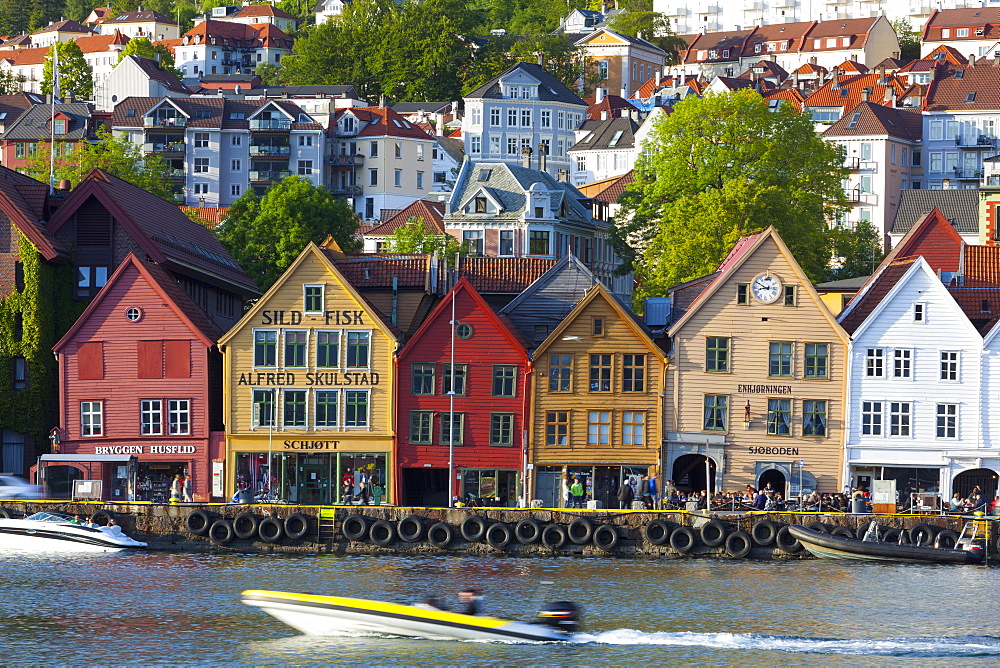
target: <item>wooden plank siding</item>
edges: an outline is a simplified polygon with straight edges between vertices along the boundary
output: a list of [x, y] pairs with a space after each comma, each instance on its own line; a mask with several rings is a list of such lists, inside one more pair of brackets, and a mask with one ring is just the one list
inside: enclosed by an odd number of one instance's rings
[[[680, 433], [670, 445], [664, 464], [669, 474], [674, 461], [685, 454], [698, 454], [698, 449], [710, 439], [725, 438], [725, 462], [716, 475], [716, 485], [723, 490], [739, 489], [748, 484], [757, 486], [757, 463], [784, 463], [805, 461], [805, 470], [814, 474], [822, 492], [840, 491], [845, 409], [846, 336], [774, 231], [770, 229], [745, 256], [724, 271], [670, 332], [674, 346], [668, 384], [667, 431]], [[795, 287], [795, 306], [784, 306], [783, 294], [767, 305], [748, 296], [748, 304], [737, 304], [738, 284], [748, 285], [763, 272], [778, 278], [783, 286]], [[803, 436], [803, 400], [827, 401], [826, 437]], [[768, 399], [791, 399], [790, 436], [767, 434]], [[728, 417], [725, 431], [705, 430], [704, 418], [705, 395], [728, 396]], [[808, 342], [828, 345], [828, 373], [825, 379], [804, 377], [805, 346]], [[729, 367], [727, 372], [706, 372], [706, 340], [709, 336], [729, 338]], [[792, 343], [792, 376], [769, 377], [769, 346], [772, 341]], [[751, 419], [749, 431], [744, 427], [744, 411], [749, 400]]]

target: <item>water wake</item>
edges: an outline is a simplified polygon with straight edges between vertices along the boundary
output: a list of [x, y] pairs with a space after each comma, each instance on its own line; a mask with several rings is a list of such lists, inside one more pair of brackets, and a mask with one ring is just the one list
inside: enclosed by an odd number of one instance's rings
[[919, 658], [1000, 656], [1000, 638], [985, 636], [838, 639], [757, 634], [669, 632], [648, 633], [629, 629], [619, 629], [592, 634], [582, 633], [574, 638], [574, 642], [616, 645], [639, 645], [687, 647], [691, 646], [720, 649], [771, 651], [812, 654], [873, 655]]

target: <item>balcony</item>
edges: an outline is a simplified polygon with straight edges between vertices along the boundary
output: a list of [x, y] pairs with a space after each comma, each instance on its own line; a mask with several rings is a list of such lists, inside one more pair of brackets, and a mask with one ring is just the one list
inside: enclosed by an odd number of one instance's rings
[[849, 156], [845, 158], [843, 166], [850, 170], [858, 170], [860, 167], [860, 159], [855, 156], [853, 157]]
[[362, 187], [355, 185], [331, 185], [328, 187], [331, 194], [338, 195], [360, 195], [362, 192]]
[[269, 182], [279, 181], [291, 175], [290, 170], [284, 170], [278, 171], [273, 170], [269, 171], [249, 171], [249, 180], [252, 182], [262, 182], [271, 181]]
[[709, 4], [704, 7], [697, 13], [702, 14], [717, 14], [721, 13], [721, 9], [720, 5], [716, 4]]
[[861, 159], [859, 162], [859, 166], [858, 169], [866, 171], [870, 173], [877, 173], [879, 164], [878, 161]]
[[349, 166], [347, 167], [361, 166], [364, 161], [364, 156], [359, 154], [360, 155], [330, 155], [330, 165], [336, 167], [342, 167]]
[[177, 128], [182, 129], [186, 127], [188, 119], [184, 116], [168, 117], [145, 116], [144, 119], [144, 127], [153, 128]]
[[847, 201], [851, 203], [856, 203], [861, 201], [861, 189], [858, 187], [845, 190], [845, 196]]
[[980, 180], [983, 176], [983, 169], [962, 169], [956, 167], [954, 171], [955, 177], [960, 180]]
[[962, 135], [955, 138], [956, 146], [963, 147], [972, 147], [976, 148], [983, 147], [995, 147], [997, 142], [995, 137], [991, 137], [983, 135]]
[[744, 5], [743, 11], [746, 13], [757, 12], [764, 10], [764, 3], [760, 1], [747, 0]]
[[663, 11], [663, 15], [667, 17], [683, 17], [688, 15], [688, 8], [684, 5], [680, 5], [682, 6], [671, 7]]
[[250, 130], [289, 130], [292, 123], [290, 119], [250, 119], [249, 123]]
[[909, 16], [926, 16], [930, 14], [933, 9], [930, 5], [914, 5], [909, 7], [907, 14]]
[[170, 179], [185, 179], [186, 175], [185, 169], [181, 168], [182, 169], [171, 169], [168, 175]]
[[147, 153], [171, 154], [169, 155], [183, 154], [185, 151], [185, 146], [184, 142], [180, 141], [179, 142], [157, 143], [143, 143], [143, 151]]
[[984, 187], [1000, 188], [1000, 174], [992, 174], [985, 177], [983, 184]]
[[172, 193], [172, 202], [179, 204], [184, 204], [186, 199], [184, 193]]
[[273, 158], [275, 157], [287, 159], [290, 154], [290, 146], [286, 145], [252, 144], [250, 147], [250, 153], [251, 157], [266, 157]]

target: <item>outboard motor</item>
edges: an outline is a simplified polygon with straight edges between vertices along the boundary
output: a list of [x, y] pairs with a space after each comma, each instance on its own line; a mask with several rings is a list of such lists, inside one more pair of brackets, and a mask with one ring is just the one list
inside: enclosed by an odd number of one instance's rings
[[573, 633], [579, 631], [581, 610], [575, 603], [566, 601], [556, 601], [548, 604], [541, 610], [537, 614], [535, 622], [566, 633]]

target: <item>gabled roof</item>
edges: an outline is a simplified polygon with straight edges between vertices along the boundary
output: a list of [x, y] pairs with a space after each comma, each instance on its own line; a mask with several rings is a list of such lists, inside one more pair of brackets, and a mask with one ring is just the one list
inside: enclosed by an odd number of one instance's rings
[[515, 257], [462, 256], [459, 261], [458, 275], [466, 277], [479, 294], [518, 294], [528, 287], [531, 283], [553, 266], [556, 261], [550, 258]]
[[432, 256], [427, 254], [391, 253], [366, 254], [362, 253], [340, 253], [324, 246], [321, 249], [329, 260], [335, 264], [343, 277], [360, 290], [383, 289], [389, 288], [430, 290], [430, 264]]
[[[814, 25], [808, 21], [800, 21], [802, 22], [769, 24], [760, 26], [748, 37], [743, 49], [742, 56], [747, 58], [762, 54], [773, 53], [780, 54], [798, 51], [802, 39]], [[775, 50], [769, 50], [766, 44], [776, 44]], [[757, 43], [761, 45], [760, 49], [756, 50]], [[780, 47], [784, 45], [784, 50]]]
[[57, 22], [51, 23], [47, 26], [36, 31], [32, 34], [37, 35], [51, 32], [92, 33], [91, 29], [82, 25], [74, 20], [62, 20]]
[[115, 290], [115, 286], [122, 277], [131, 271], [136, 271], [157, 293], [164, 302], [206, 347], [213, 346], [221, 333], [214, 325], [202, 309], [198, 306], [169, 273], [155, 263], [140, 261], [133, 253], [129, 253], [84, 311], [67, 332], [51, 349], [57, 352], [74, 339], [76, 335], [86, 324], [92, 315]]
[[585, 115], [585, 119], [594, 120], [601, 120], [602, 113], [606, 113], [608, 119], [616, 116], [620, 116], [620, 110], [624, 109], [633, 112], [636, 108], [625, 99], [617, 95], [610, 95], [606, 95], [601, 102], [593, 102], [588, 107]]
[[258, 17], [263, 16], [283, 18], [297, 20], [296, 17], [288, 13], [269, 4], [256, 4], [242, 7], [239, 11], [234, 14], [232, 18]]
[[906, 234], [927, 212], [937, 208], [946, 220], [952, 224], [959, 234], [972, 235], [977, 234], [979, 229], [979, 194], [977, 189], [953, 189], [943, 190], [905, 189], [900, 192], [900, 197], [891, 230], [891, 234]]
[[[290, 100], [259, 99], [249, 100], [222, 98], [215, 96], [200, 96], [191, 98], [171, 97], [129, 97], [116, 104], [111, 123], [113, 127], [143, 127], [143, 116], [162, 104], [178, 109], [187, 119], [187, 127], [197, 127], [231, 129], [249, 129], [251, 115], [260, 111], [264, 107], [272, 105], [291, 119], [290, 130], [322, 130], [321, 126], [315, 122], [299, 107]], [[309, 122], [298, 122], [299, 117], [309, 118]]]
[[584, 196], [571, 184], [557, 180], [546, 172], [500, 162], [474, 162], [466, 161], [463, 165], [447, 209], [446, 217], [463, 215], [458, 209], [483, 187], [491, 188], [491, 193], [502, 205], [502, 211], [490, 216], [494, 219], [518, 219], [527, 202], [526, 191], [537, 182], [554, 195], [550, 200], [550, 208], [558, 206], [560, 202], [566, 202], [570, 214], [567, 218], [578, 224], [593, 225], [589, 211], [580, 201]]
[[890, 72], [898, 71], [901, 68], [907, 64], [907, 61], [892, 57], [886, 57], [872, 68], [872, 70], [877, 70], [881, 69]]
[[908, 257], [884, 263], [854, 297], [839, 315], [840, 324], [848, 334], [853, 336], [855, 332], [882, 303], [888, 293], [921, 258], [917, 257]]
[[631, 170], [624, 174], [603, 179], [578, 186], [578, 188], [586, 197], [613, 204], [618, 202], [619, 198], [627, 188], [635, 179], [634, 170]]
[[633, 149], [635, 142], [635, 132], [640, 128], [640, 123], [630, 117], [618, 117], [600, 121], [594, 121], [594, 125], [587, 128], [589, 132], [568, 150], [573, 151], [599, 150], [606, 151], [612, 150]]
[[229, 207], [210, 207], [182, 206], [181, 209], [186, 214], [193, 213], [206, 222], [213, 228], [223, 223], [228, 215]]
[[283, 48], [290, 49], [292, 45], [292, 38], [272, 24], [247, 24], [228, 21], [220, 21], [208, 19], [200, 23], [184, 34], [181, 40], [181, 45], [207, 45], [214, 37], [216, 46], [253, 47], [265, 46], [272, 48]]
[[8, 168], [0, 166], [0, 220], [6, 219], [16, 227], [47, 261], [65, 260], [70, 257], [69, 251], [46, 226], [45, 220], [48, 215], [48, 200], [49, 186]]
[[841, 107], [845, 113], [862, 101], [862, 93], [869, 88], [869, 101], [876, 104], [888, 103], [886, 96], [886, 90], [891, 87], [899, 98], [907, 86], [894, 75], [888, 74], [883, 78], [879, 72], [871, 72], [866, 74], [834, 74], [814, 92], [805, 98], [805, 106], [810, 108], [823, 107]]
[[503, 93], [499, 82], [508, 78], [516, 72], [520, 71], [539, 82], [538, 89], [538, 100], [545, 102], [557, 102], [575, 105], [586, 106], [585, 102], [570, 89], [541, 66], [533, 63], [519, 62], [509, 68], [483, 85], [464, 96], [467, 99], [487, 98], [498, 99], [503, 99]]
[[[12, 124], [7, 125], [6, 131], [0, 136], [2, 140], [18, 140], [35, 142], [48, 139], [50, 134], [50, 120], [52, 116], [52, 108], [48, 105], [33, 105]], [[66, 134], [56, 135], [57, 141], [64, 140], [76, 141], [92, 137], [94, 133], [90, 121], [93, 111], [93, 104], [81, 102], [79, 103], [66, 103], [55, 105], [57, 115], [61, 114], [68, 120]]]
[[922, 139], [922, 116], [918, 110], [896, 108], [870, 102], [862, 101], [822, 133], [822, 137], [833, 137], [871, 135], [883, 135], [918, 142]]
[[[683, 63], [712, 62], [727, 62], [739, 60], [745, 49], [745, 45], [757, 28], [747, 30], [726, 31], [703, 33], [694, 36], [688, 43], [688, 48], [683, 55]], [[702, 51], [706, 51], [706, 58], [701, 58], [697, 55]], [[711, 51], [715, 51], [715, 57], [712, 57]], [[727, 50], [729, 55], [724, 55]]]
[[955, 65], [968, 65], [969, 59], [960, 51], [955, 47], [948, 44], [940, 44], [926, 55], [918, 60], [937, 62], [943, 60]]
[[31, 107], [42, 103], [45, 99], [36, 94], [26, 93], [21, 93], [10, 95], [0, 95], [0, 126], [9, 127], [16, 121], [18, 117]]
[[948, 292], [957, 303], [971, 323], [981, 334], [986, 335], [1000, 316], [1000, 285], [995, 284], [989, 287], [960, 287], [948, 286]]
[[967, 245], [964, 249], [962, 267], [963, 285], [967, 287], [982, 287], [987, 286], [1000, 287], [1000, 246], [972, 245]]
[[574, 43], [577, 47], [588, 46], [601, 46], [597, 42], [605, 36], [609, 36], [614, 40], [626, 43], [630, 45], [640, 47], [667, 55], [664, 51], [657, 46], [643, 39], [622, 34], [614, 31], [606, 27], [601, 27], [591, 32], [586, 34]]
[[[865, 18], [839, 20], [827, 20], [814, 23], [812, 28], [804, 38], [801, 51], [823, 51], [828, 50], [855, 49], [866, 44], [869, 31], [881, 17]], [[836, 46], [827, 46], [825, 39], [830, 38], [843, 38], [848, 37], [850, 41], [848, 46], [844, 46], [842, 41], [838, 39]], [[822, 38], [824, 42], [816, 49], [813, 40]]]
[[743, 79], [772, 78], [776, 79], [779, 83], [785, 80], [788, 76], [787, 71], [775, 62], [763, 59], [747, 67], [748, 68], [737, 77]]
[[132, 238], [153, 261], [179, 273], [193, 273], [247, 295], [256, 295], [260, 293], [245, 271], [239, 267], [210, 231], [186, 217], [178, 207], [100, 169], [96, 169], [87, 174], [48, 223], [47, 230], [53, 235], [72, 218], [78, 208], [91, 197], [95, 197], [129, 233]]
[[[433, 141], [434, 137], [411, 123], [398, 113], [389, 107], [375, 107], [353, 107], [337, 110], [335, 117], [337, 121], [345, 115], [350, 115], [355, 117], [364, 124], [357, 137], [393, 137]], [[336, 129], [333, 119], [330, 124], [329, 132], [334, 133]]]
[[121, 13], [112, 18], [103, 20], [103, 24], [147, 23], [152, 22], [173, 25], [178, 25], [175, 21], [164, 15], [152, 10], [140, 10]]
[[964, 110], [987, 110], [992, 111], [1000, 108], [1000, 68], [994, 67], [992, 59], [982, 58], [972, 67], [961, 67], [939, 68], [929, 87], [924, 107], [925, 111]]
[[961, 237], [949, 219], [935, 206], [929, 211], [923, 214], [900, 241], [889, 252], [872, 275], [877, 276], [880, 268], [898, 258], [917, 256], [923, 256], [935, 271], [955, 272], [959, 269], [962, 250], [964, 243]]
[[[997, 39], [1000, 34], [1000, 8], [977, 7], [977, 8], [935, 10], [931, 15], [924, 26], [921, 38], [922, 42], [946, 40], [957, 41]], [[954, 29], [946, 39], [942, 34], [942, 28], [970, 28], [968, 36], [958, 37]], [[976, 34], [977, 29], [983, 29], [983, 34]]]
[[155, 61], [132, 55], [126, 57], [136, 64], [143, 73], [151, 80], [159, 82], [168, 90], [175, 92], [187, 94], [191, 94], [192, 91], [186, 86], [172, 73], [164, 69]]
[[431, 202], [424, 200], [417, 200], [389, 217], [385, 221], [365, 232], [364, 236], [387, 236], [393, 234], [397, 229], [406, 225], [411, 218], [422, 219], [424, 230], [431, 233], [442, 235], [446, 233], [441, 221], [444, 213], [444, 202]]

